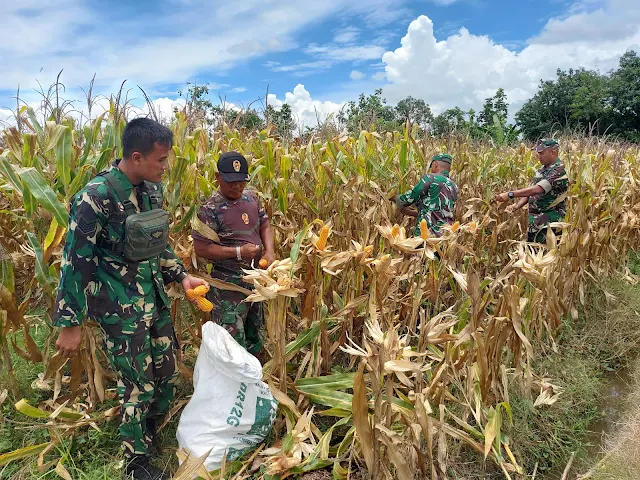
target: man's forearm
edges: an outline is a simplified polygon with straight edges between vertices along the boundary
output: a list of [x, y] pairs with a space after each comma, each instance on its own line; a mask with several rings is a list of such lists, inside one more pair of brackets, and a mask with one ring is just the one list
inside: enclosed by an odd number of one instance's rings
[[528, 197], [521, 197], [516, 204], [515, 209], [519, 209], [526, 205], [528, 202]]
[[261, 226], [261, 237], [265, 252], [269, 252], [274, 253], [274, 240], [272, 230], [269, 221], [265, 221]]
[[519, 198], [523, 197], [527, 198], [531, 196], [540, 194], [544, 193], [544, 189], [538, 185], [534, 185], [526, 188], [513, 191], [514, 197]]
[[197, 255], [207, 259], [215, 261], [220, 260], [224, 260], [233, 258], [237, 258], [237, 251], [236, 247], [227, 247], [194, 239], [194, 248]]

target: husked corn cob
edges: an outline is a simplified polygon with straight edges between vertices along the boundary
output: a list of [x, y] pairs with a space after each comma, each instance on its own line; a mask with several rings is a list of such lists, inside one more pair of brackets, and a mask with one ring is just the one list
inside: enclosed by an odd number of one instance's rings
[[394, 238], [399, 236], [400, 234], [400, 226], [396, 224], [392, 227], [392, 229], [391, 233]]
[[209, 286], [207, 285], [201, 285], [197, 287], [196, 288], [187, 290], [186, 293], [188, 299], [194, 301], [198, 297], [203, 297], [209, 290]]
[[198, 296], [204, 296], [209, 290], [209, 286], [207, 285], [201, 285], [199, 286], [198, 286], [192, 290], [195, 295]]
[[195, 303], [199, 309], [205, 312], [209, 312], [213, 309], [213, 305], [209, 300], [204, 297], [200, 296], [199, 296], [194, 299]]
[[325, 225], [321, 228], [318, 241], [316, 246], [318, 250], [323, 251], [326, 247], [330, 229], [328, 225]]
[[427, 225], [426, 219], [422, 219], [419, 225], [420, 231], [420, 237], [424, 240], [426, 240], [429, 236], [429, 231]]

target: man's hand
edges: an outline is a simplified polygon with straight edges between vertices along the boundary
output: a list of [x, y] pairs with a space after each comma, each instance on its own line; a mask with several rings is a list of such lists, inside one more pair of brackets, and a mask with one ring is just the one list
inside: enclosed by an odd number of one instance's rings
[[275, 260], [275, 253], [272, 251], [265, 251], [265, 252], [262, 258], [263, 259], [267, 261], [267, 267], [271, 265]]
[[505, 208], [505, 212], [508, 213], [512, 213], [519, 209], [519, 205], [517, 204], [511, 204]]
[[509, 199], [508, 193], [505, 192], [505, 193], [498, 194], [494, 196], [492, 200], [494, 204], [495, 203], [502, 203], [508, 201]]
[[189, 275], [182, 281], [182, 285], [185, 291], [193, 289], [201, 285], [208, 285], [208, 283], [203, 279], [195, 277], [191, 275]]
[[260, 247], [257, 245], [249, 243], [243, 245], [240, 249], [240, 253], [242, 258], [248, 260], [252, 260], [257, 256], [260, 251]]
[[80, 326], [75, 326], [71, 327], [62, 327], [58, 336], [56, 343], [56, 347], [63, 357], [68, 358], [76, 354], [80, 346], [82, 339], [82, 332]]

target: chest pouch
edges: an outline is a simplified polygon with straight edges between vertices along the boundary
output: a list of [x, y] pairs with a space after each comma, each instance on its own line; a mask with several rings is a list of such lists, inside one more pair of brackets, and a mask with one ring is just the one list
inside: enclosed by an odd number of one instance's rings
[[126, 216], [123, 229], [121, 219], [117, 219], [121, 225], [113, 226], [118, 230], [124, 230], [122, 238], [109, 242], [102, 242], [105, 247], [128, 260], [137, 262], [156, 257], [163, 253], [168, 244], [169, 234], [169, 213], [162, 208], [162, 195], [158, 192], [151, 192], [149, 195], [151, 210], [138, 213], [134, 205], [129, 199], [119, 182], [111, 172], [106, 172], [105, 178], [115, 191], [119, 201], [123, 203]]

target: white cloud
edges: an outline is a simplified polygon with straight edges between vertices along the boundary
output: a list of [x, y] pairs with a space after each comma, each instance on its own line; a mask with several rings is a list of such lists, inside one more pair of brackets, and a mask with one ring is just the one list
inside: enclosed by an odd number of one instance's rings
[[319, 46], [311, 43], [306, 49], [306, 53], [310, 55], [316, 55], [326, 59], [338, 62], [343, 61], [358, 61], [379, 59], [384, 52], [384, 48], [378, 45], [350, 45], [346, 46], [330, 45]]
[[3, 125], [13, 123], [12, 121], [13, 113], [11, 110], [5, 109], [0, 108], [0, 127], [1, 129]]
[[322, 122], [331, 114], [337, 114], [345, 104], [328, 101], [324, 101], [314, 100], [302, 84], [298, 84], [292, 92], [287, 92], [283, 100], [279, 99], [273, 94], [268, 94], [268, 104], [278, 108], [286, 103], [291, 107], [294, 118], [300, 127], [317, 125], [319, 117]]
[[352, 70], [349, 76], [352, 80], [360, 80], [364, 78], [365, 76], [366, 75], [362, 72], [357, 70]]
[[335, 43], [350, 43], [357, 39], [360, 33], [360, 29], [356, 27], [351, 26], [339, 30], [335, 35], [333, 39]]
[[272, 67], [272, 70], [276, 72], [294, 72], [294, 75], [298, 76], [302, 76], [310, 74], [316, 72], [320, 70], [325, 70], [331, 68], [334, 63], [326, 60], [319, 60], [321, 61], [306, 62], [302, 62], [294, 64], [286, 65], [280, 65]]
[[[26, 91], [38, 87], [36, 78], [46, 87], [54, 80], [57, 73], [64, 68], [62, 80], [70, 88], [87, 85], [96, 72], [96, 92], [111, 93], [127, 78], [129, 85], [140, 85], [149, 90], [156, 85], [183, 83], [197, 75], [204, 76], [211, 72], [224, 73], [236, 64], [268, 53], [287, 51], [296, 47], [295, 35], [311, 24], [352, 9], [349, 0], [317, 0], [308, 4], [294, 0], [283, 0], [278, 3], [249, 0], [232, 5], [209, 0], [186, 3], [170, 10], [162, 5], [141, 15], [134, 4], [122, 2], [115, 8], [106, 7], [103, 3], [80, 0], [21, 0], [0, 2], [0, 17], [5, 25], [11, 25], [0, 38], [0, 90], [14, 90], [19, 85]], [[378, 2], [392, 3], [391, 0], [365, 0], [358, 5], [357, 12], [365, 11]]]
[[[634, 45], [640, 44], [640, 27], [636, 21], [640, 11], [640, 3], [629, 0], [610, 0], [606, 11], [620, 19], [620, 30], [627, 32], [622, 36], [610, 37], [610, 24], [600, 24], [600, 10], [589, 13], [581, 12], [563, 19], [549, 21], [539, 37], [534, 38], [520, 53], [512, 51], [484, 36], [474, 35], [464, 28], [444, 41], [437, 41], [434, 36], [432, 21], [424, 15], [410, 23], [406, 36], [402, 38], [400, 47], [383, 55], [387, 80], [391, 83], [384, 88], [385, 95], [392, 104], [409, 95], [423, 98], [437, 112], [457, 105], [464, 109], [480, 107], [486, 97], [492, 96], [499, 87], [505, 88], [510, 104], [511, 115], [529, 98], [535, 94], [541, 79], [555, 79], [556, 70], [582, 67], [598, 69], [603, 72], [616, 67], [621, 54]], [[592, 37], [577, 41], [561, 27], [565, 26], [577, 34], [586, 24]]]
[[378, 81], [382, 81], [386, 79], [386, 73], [384, 72], [378, 72], [373, 75], [372, 74], [372, 79]]
[[231, 90], [232, 93], [242, 93], [246, 91], [248, 89], [244, 87], [236, 87]]

